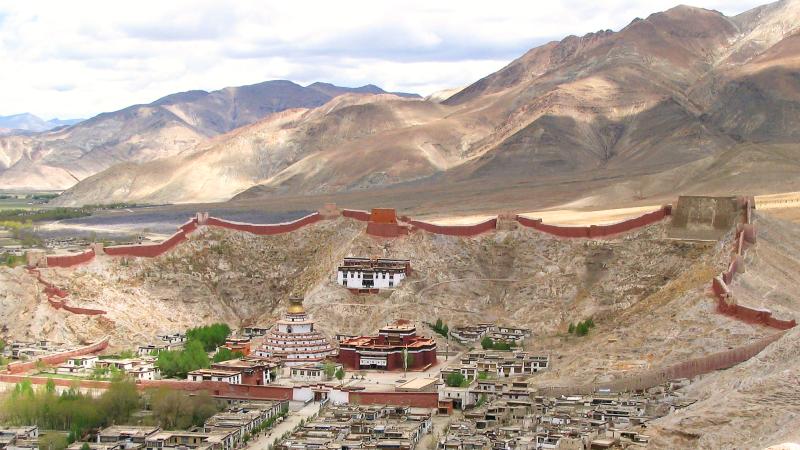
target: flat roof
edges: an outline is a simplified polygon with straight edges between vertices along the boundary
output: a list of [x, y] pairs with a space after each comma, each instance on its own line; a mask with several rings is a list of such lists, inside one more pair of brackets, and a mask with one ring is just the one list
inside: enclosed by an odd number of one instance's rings
[[422, 388], [427, 387], [438, 382], [438, 379], [434, 378], [416, 378], [404, 383], [397, 386], [397, 388], [410, 389], [418, 389]]

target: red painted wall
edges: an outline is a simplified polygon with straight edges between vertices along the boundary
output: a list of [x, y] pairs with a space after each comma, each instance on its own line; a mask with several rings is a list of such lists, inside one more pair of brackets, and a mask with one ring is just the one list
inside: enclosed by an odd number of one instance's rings
[[577, 227], [550, 225], [542, 223], [541, 219], [532, 219], [517, 215], [516, 219], [521, 225], [539, 230], [540, 231], [560, 237], [569, 238], [601, 238], [611, 236], [630, 231], [650, 225], [664, 219], [671, 214], [671, 205], [665, 205], [660, 209], [635, 218], [630, 219], [617, 223], [606, 225], [579, 226]]
[[357, 210], [343, 209], [342, 212], [342, 216], [353, 219], [366, 222], [370, 221], [370, 213], [366, 211], [361, 210]]
[[377, 404], [400, 405], [425, 408], [436, 408], [438, 405], [438, 393], [434, 392], [426, 392], [422, 393], [412, 392], [375, 392], [351, 391], [349, 394], [349, 400], [351, 404], [370, 405]]
[[258, 235], [269, 235], [280, 234], [294, 231], [308, 225], [322, 220], [322, 216], [316, 212], [291, 222], [276, 224], [265, 224], [261, 225], [228, 221], [214, 217], [208, 217], [207, 225], [242, 231]]
[[477, 224], [472, 225], [452, 226], [439, 225], [421, 221], [411, 220], [410, 222], [414, 229], [420, 229], [435, 234], [466, 237], [475, 236], [486, 232], [496, 230], [497, 218], [493, 218]]
[[46, 258], [48, 267], [70, 267], [91, 261], [95, 257], [95, 253], [93, 249], [74, 255], [48, 255]]
[[397, 224], [385, 223], [368, 222], [366, 233], [372, 236], [387, 238], [394, 238], [406, 235], [408, 234], [408, 228], [402, 226]]

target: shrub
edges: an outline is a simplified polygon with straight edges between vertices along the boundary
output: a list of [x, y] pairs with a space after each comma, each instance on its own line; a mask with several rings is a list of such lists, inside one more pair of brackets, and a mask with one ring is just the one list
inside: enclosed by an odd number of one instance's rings
[[450, 387], [460, 387], [466, 383], [466, 378], [459, 372], [452, 372], [447, 375], [445, 379], [446, 385]]

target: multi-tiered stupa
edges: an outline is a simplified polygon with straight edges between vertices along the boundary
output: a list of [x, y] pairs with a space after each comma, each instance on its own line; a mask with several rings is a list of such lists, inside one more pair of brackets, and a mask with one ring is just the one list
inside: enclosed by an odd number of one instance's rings
[[334, 353], [334, 349], [326, 338], [314, 328], [315, 322], [308, 318], [303, 306], [303, 298], [290, 298], [290, 304], [285, 315], [265, 336], [264, 344], [253, 353], [260, 356], [279, 358], [288, 366], [297, 365], [321, 361]]

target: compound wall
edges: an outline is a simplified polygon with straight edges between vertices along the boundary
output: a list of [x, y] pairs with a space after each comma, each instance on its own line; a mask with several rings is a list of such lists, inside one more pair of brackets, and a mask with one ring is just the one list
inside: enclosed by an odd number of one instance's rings
[[107, 348], [109, 341], [109, 337], [106, 337], [95, 343], [69, 351], [61, 352], [22, 362], [17, 362], [9, 364], [7, 369], [8, 373], [16, 374], [33, 369], [39, 361], [49, 365], [53, 365], [60, 364], [72, 357], [91, 354], [99, 352]]

